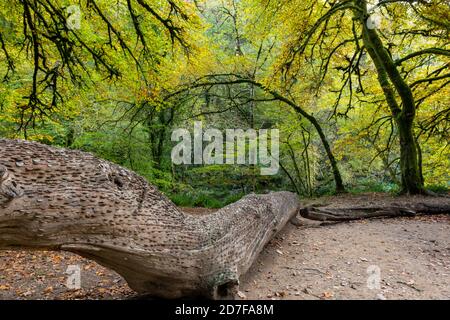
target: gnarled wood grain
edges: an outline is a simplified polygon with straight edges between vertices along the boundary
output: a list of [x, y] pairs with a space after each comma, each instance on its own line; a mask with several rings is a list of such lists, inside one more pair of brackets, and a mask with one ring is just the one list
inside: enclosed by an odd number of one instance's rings
[[264, 246], [299, 210], [299, 203], [296, 195], [287, 191], [265, 195], [251, 195], [210, 215], [197, 217], [184, 214], [175, 205], [144, 179], [132, 172], [83, 152], [60, 149], [25, 141], [0, 139], [0, 249], [44, 249], [70, 251], [91, 259], [116, 271], [124, 277], [132, 289], [140, 293], [169, 298], [200, 295], [215, 298], [227, 297], [234, 290], [240, 276], [247, 271]]

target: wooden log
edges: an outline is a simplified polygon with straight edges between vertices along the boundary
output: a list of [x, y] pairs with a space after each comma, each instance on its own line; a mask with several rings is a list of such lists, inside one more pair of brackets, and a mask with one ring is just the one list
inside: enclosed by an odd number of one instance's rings
[[450, 199], [442, 197], [442, 201], [438, 204], [416, 203], [401, 206], [397, 205], [374, 206], [360, 207], [343, 207], [337, 208], [317, 207], [311, 206], [299, 209], [299, 214], [304, 218], [312, 220], [325, 222], [327, 221], [336, 222], [368, 219], [381, 218], [387, 218], [410, 217], [420, 215], [433, 215], [450, 214]]
[[63, 250], [73, 252], [114, 270], [124, 277], [130, 287], [139, 293], [158, 297], [171, 298], [201, 296], [212, 298], [224, 298], [232, 296], [239, 281], [239, 277], [247, 271], [265, 245], [299, 211], [299, 201], [294, 193], [282, 192], [265, 195], [251, 195], [210, 215], [204, 216], [193, 216], [183, 213], [167, 198], [143, 178], [128, 170], [83, 152], [55, 148], [35, 143], [17, 140], [0, 139], [0, 249]]

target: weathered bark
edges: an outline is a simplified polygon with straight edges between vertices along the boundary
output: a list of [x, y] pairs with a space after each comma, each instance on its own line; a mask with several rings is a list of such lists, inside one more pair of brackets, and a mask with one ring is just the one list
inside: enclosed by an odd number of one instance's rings
[[210, 215], [197, 217], [186, 215], [141, 177], [125, 169], [82, 152], [57, 149], [31, 142], [0, 139], [0, 249], [38, 249], [70, 251], [93, 260], [116, 271], [124, 277], [132, 289], [140, 293], [169, 298], [198, 295], [214, 298], [228, 296], [238, 282], [240, 275], [246, 272], [266, 243], [298, 212], [299, 204], [296, 194], [286, 192], [274, 193], [267, 195], [251, 195]]
[[319, 208], [313, 207], [307, 207], [300, 209], [299, 213], [304, 218], [319, 221], [334, 221], [332, 222], [359, 220], [374, 218], [392, 218], [410, 216], [423, 215], [446, 214], [450, 214], [450, 201], [446, 201], [439, 205], [430, 205], [425, 203], [421, 203], [408, 206], [400, 206], [392, 205], [376, 207], [359, 207], [337, 208], [329, 208], [323, 207]]

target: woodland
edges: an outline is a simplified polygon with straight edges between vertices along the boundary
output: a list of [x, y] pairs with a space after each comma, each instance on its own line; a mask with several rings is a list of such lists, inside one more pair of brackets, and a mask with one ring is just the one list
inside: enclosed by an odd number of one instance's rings
[[[16, 0], [0, 2], [0, 249], [64, 250], [83, 256], [120, 273], [134, 292], [168, 298], [200, 295], [215, 299], [237, 295], [239, 279], [250, 269], [263, 247], [290, 222], [299, 227], [307, 220], [328, 223], [375, 218], [399, 218], [449, 214], [450, 175], [450, 1], [444, 0], [43, 0]], [[279, 171], [273, 175], [261, 175], [261, 164], [175, 164], [172, 157], [174, 129], [185, 128], [191, 132], [198, 121], [206, 128], [229, 129], [279, 130]], [[330, 198], [375, 194], [392, 199], [386, 202], [329, 204]], [[193, 217], [182, 212], [187, 208], [209, 208], [215, 213]]]

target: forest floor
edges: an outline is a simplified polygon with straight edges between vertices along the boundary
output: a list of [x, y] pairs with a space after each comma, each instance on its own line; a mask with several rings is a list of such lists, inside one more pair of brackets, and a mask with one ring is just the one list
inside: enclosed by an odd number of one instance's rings
[[[243, 277], [239, 294], [241, 299], [450, 299], [450, 215], [371, 220], [325, 225], [304, 220], [302, 226], [287, 225], [281, 233], [268, 244], [248, 273]], [[106, 269], [93, 262], [69, 253], [44, 252], [0, 251], [0, 299], [123, 299], [132, 298], [136, 295], [117, 274]], [[385, 203], [394, 204], [414, 201], [421, 202], [420, 197], [408, 198], [394, 198], [385, 194], [369, 193], [371, 194], [337, 196], [311, 200], [307, 202], [340, 206], [365, 205]], [[81, 290], [71, 290], [66, 287], [67, 269], [71, 264], [81, 268]], [[213, 210], [196, 208], [184, 210], [191, 214], [207, 214]], [[373, 272], [379, 272], [379, 284]]]

